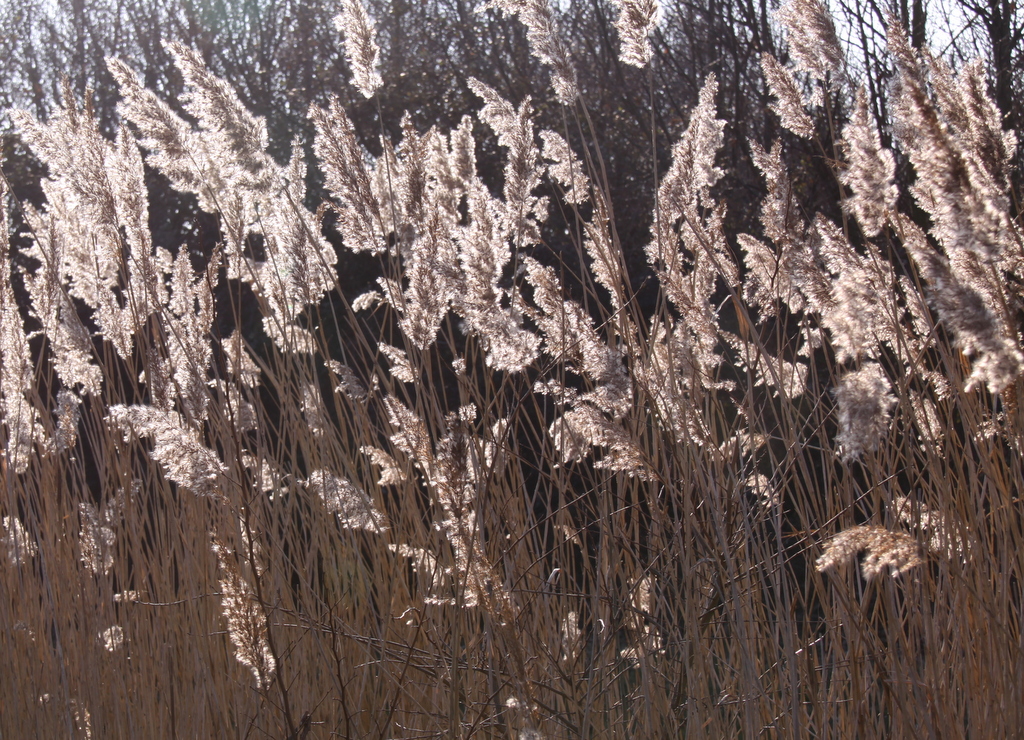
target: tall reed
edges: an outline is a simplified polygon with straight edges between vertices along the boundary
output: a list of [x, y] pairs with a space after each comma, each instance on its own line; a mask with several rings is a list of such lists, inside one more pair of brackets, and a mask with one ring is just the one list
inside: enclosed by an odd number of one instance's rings
[[[297, 143], [286, 166], [269, 157], [266, 128], [189, 48], [169, 46], [188, 88], [182, 119], [119, 59], [109, 65], [121, 88], [123, 125], [112, 141], [71, 94], [48, 122], [16, 113], [20, 134], [47, 168], [44, 209], [22, 206], [31, 244], [15, 256], [6, 220], [0, 229], [0, 410], [2, 513], [0, 735], [49, 737], [868, 737], [1010, 737], [1021, 725], [1022, 420], [1016, 393], [1023, 365], [1019, 317], [1024, 244], [1009, 190], [1014, 133], [1003, 131], [980, 64], [956, 72], [912, 48], [894, 21], [888, 43], [896, 65], [895, 154], [884, 146], [820, 0], [791, 0], [780, 13], [794, 64], [763, 58], [779, 122], [835, 164], [832, 182], [794, 182], [783, 142], [749, 143], [765, 185], [760, 234], [730, 234], [715, 195], [725, 123], [716, 117], [716, 80], [709, 76], [656, 189], [646, 254], [659, 288], [657, 306], [644, 312], [626, 270], [604, 167], [555, 13], [545, 0], [497, 0], [496, 7], [521, 19], [562, 103], [564, 130], [537, 130], [532, 100], [511, 101], [474, 79], [481, 106], [452, 131], [403, 129], [370, 158], [339, 101], [313, 108], [315, 164]], [[152, 241], [144, 162], [216, 217], [221, 236], [213, 255]], [[371, 99], [381, 90], [372, 21], [357, 0], [346, 0], [338, 24], [359, 91]], [[649, 66], [655, 2], [617, 1], [624, 62]], [[571, 275], [541, 247], [551, 210], [563, 209], [587, 274]], [[377, 256], [382, 276], [367, 294], [345, 297], [337, 281], [349, 250]], [[482, 138], [494, 136], [506, 159], [499, 188], [482, 181], [475, 161]], [[315, 213], [305, 208], [307, 167], [321, 169], [332, 199]], [[800, 207], [807, 187], [835, 192], [839, 221]], [[901, 202], [895, 156], [909, 159], [916, 178]], [[326, 238], [337, 230], [347, 251], [339, 255]]]

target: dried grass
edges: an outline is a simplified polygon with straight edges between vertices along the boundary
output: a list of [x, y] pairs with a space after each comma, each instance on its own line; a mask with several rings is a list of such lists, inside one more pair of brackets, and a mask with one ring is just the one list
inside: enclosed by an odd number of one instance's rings
[[[381, 257], [381, 289], [345, 310], [320, 215], [305, 211], [301, 151], [284, 167], [265, 154], [265, 129], [188, 50], [172, 49], [192, 92], [184, 102], [197, 127], [178, 117], [118, 61], [111, 64], [149, 164], [221, 219], [222, 249], [206, 264], [151, 244], [139, 148], [126, 128], [111, 142], [70, 98], [49, 123], [19, 116], [25, 137], [48, 167], [45, 210], [29, 214], [35, 270], [23, 276], [30, 304], [16, 305], [6, 222], [0, 230], [0, 509], [3, 525], [0, 556], [1, 735], [103, 737], [924, 737], [1013, 736], [1022, 724], [1019, 583], [1024, 566], [1020, 495], [1024, 431], [1015, 399], [1022, 365], [1018, 316], [1022, 238], [991, 138], [998, 120], [965, 127], [962, 111], [993, 116], [975, 67], [956, 75], [916, 58], [895, 29], [901, 146], [918, 170], [917, 206], [932, 216], [930, 234], [896, 211], [892, 162], [859, 100], [841, 136], [851, 160], [826, 184], [860, 228], [803, 214], [780, 147], [752, 147], [767, 184], [760, 235], [731, 235], [713, 195], [723, 131], [710, 79], [658, 190], [648, 255], [663, 298], [646, 317], [633, 303], [602, 178], [565, 132], [535, 131], [530, 101], [514, 105], [479, 82], [480, 118], [507, 153], [504, 192], [496, 197], [477, 175], [470, 118], [449, 135], [410, 127], [374, 161], [360, 148], [340, 103], [312, 111], [318, 156], [347, 249]], [[837, 100], [855, 100], [822, 5], [792, 2], [784, 13], [798, 69], [765, 62], [790, 89], [779, 111], [802, 136], [816, 136], [797, 81]], [[559, 267], [532, 259], [550, 206], [534, 192], [547, 181], [579, 220], [580, 250], [594, 260], [583, 300], [569, 299]], [[500, 2], [523, 19], [570, 118], [582, 113], [553, 12], [545, 2]], [[381, 85], [369, 20], [355, 2], [345, 2], [345, 39], [360, 91], [372, 97]], [[625, 54], [638, 67], [650, 58], [651, 4], [620, 2]], [[261, 314], [262, 327], [219, 333], [242, 315], [243, 285]], [[245, 245], [258, 235], [265, 249], [258, 259]]]

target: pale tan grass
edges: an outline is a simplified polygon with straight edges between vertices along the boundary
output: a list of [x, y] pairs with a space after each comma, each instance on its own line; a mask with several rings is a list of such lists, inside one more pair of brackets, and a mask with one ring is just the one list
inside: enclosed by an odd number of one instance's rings
[[[889, 163], [859, 105], [847, 127], [799, 104], [814, 128], [847, 139], [850, 162], [827, 183], [803, 183], [784, 146], [751, 146], [766, 187], [759, 235], [733, 235], [715, 193], [726, 126], [717, 116], [714, 79], [707, 83], [658, 190], [648, 254], [660, 296], [644, 313], [628, 282], [606, 179], [569, 134], [537, 133], [531, 105], [475, 84], [484, 107], [450, 133], [404, 127], [376, 161], [362, 150], [340, 102], [313, 111], [316, 146], [346, 249], [381, 257], [382, 280], [350, 305], [338, 286], [319, 218], [303, 207], [302, 157], [281, 168], [265, 152], [262, 124], [185, 50], [176, 53], [195, 90], [187, 105], [202, 125], [193, 128], [144, 90], [125, 65], [112, 63], [150, 164], [221, 220], [224, 267], [146, 247], [143, 190], [127, 192], [142, 155], [126, 133], [107, 141], [70, 101], [51, 123], [27, 123], [51, 172], [47, 208], [32, 216], [35, 259], [65, 265], [36, 272], [31, 308], [55, 313], [29, 338], [3, 244], [0, 535], [1, 734], [22, 737], [590, 737], [965, 737], [974, 722], [995, 736], [1012, 736], [1023, 721], [1018, 581], [1024, 565], [1017, 485], [1024, 474], [1021, 411], [991, 392], [1018, 387], [1020, 341], [1008, 318], [1020, 287], [996, 270], [980, 275], [894, 208]], [[785, 12], [802, 70], [835, 83], [821, 90], [836, 103], [845, 83], [820, 5], [803, 2]], [[538, 249], [554, 199], [578, 220], [574, 248], [596, 262], [582, 279]], [[548, 6], [506, 3], [526, 18], [567, 103], [576, 103]], [[88, 266], [73, 249], [87, 225], [137, 261]], [[506, 156], [504, 189], [488, 189], [476, 168], [474, 131]], [[846, 204], [863, 229], [804, 210], [807, 188], [831, 188], [838, 216]], [[973, 70], [941, 104], [987, 110]], [[991, 144], [992, 131], [957, 129], [945, 147]], [[633, 54], [644, 60], [648, 14], [638, 5]], [[363, 43], [364, 92], [377, 93], [371, 47]], [[930, 120], [928, 88], [920, 87], [912, 117]], [[242, 248], [257, 236], [267, 245], [264, 260]], [[120, 281], [131, 282], [139, 301], [121, 301]], [[985, 160], [986, 184], [998, 181], [996, 162]], [[238, 321], [254, 304], [264, 323]], [[256, 293], [243, 310], [240, 284]], [[958, 309], [950, 295], [976, 298]]]

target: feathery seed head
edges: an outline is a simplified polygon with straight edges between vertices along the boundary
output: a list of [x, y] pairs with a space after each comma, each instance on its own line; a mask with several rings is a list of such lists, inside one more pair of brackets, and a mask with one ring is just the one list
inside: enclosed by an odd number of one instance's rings
[[860, 568], [864, 578], [870, 580], [887, 572], [894, 578], [924, 562], [920, 546], [914, 538], [906, 533], [890, 531], [878, 526], [856, 526], [837, 534], [827, 542], [823, 554], [815, 561], [818, 571], [830, 570], [864, 553]]
[[376, 41], [376, 35], [373, 22], [361, 0], [342, 0], [342, 11], [334, 20], [336, 28], [342, 34], [347, 58], [356, 85], [365, 98], [371, 98], [382, 85], [382, 80], [377, 70], [379, 59], [379, 48]]
[[842, 450], [843, 460], [849, 460], [860, 456], [865, 452], [875, 449], [888, 429], [890, 411], [897, 401], [891, 392], [891, 386], [880, 365], [874, 362], [868, 362], [859, 370], [847, 373], [841, 380], [835, 392], [838, 410], [840, 429], [836, 439]]
[[38, 547], [21, 522], [16, 516], [4, 516], [2, 521], [3, 535], [1, 542], [6, 553], [8, 563], [13, 567], [23, 565], [38, 552]]
[[857, 219], [867, 237], [878, 235], [888, 214], [895, 209], [898, 192], [894, 183], [895, 161], [891, 152], [882, 146], [878, 131], [869, 114], [867, 96], [863, 87], [858, 89], [856, 104], [850, 122], [842, 131], [848, 159], [847, 168], [841, 173], [841, 180], [852, 192], [852, 196], [843, 204]]
[[779, 118], [784, 127], [801, 137], [810, 138], [814, 137], [814, 126], [804, 107], [804, 99], [790, 70], [779, 63], [777, 59], [769, 53], [764, 53], [761, 58], [763, 73], [775, 100], [769, 107]]
[[823, 0], [790, 0], [776, 12], [775, 17], [782, 23], [789, 33], [787, 38], [790, 54], [796, 63], [797, 68], [809, 74], [820, 81], [825, 81], [829, 74], [841, 73], [845, 64], [845, 56], [840, 46], [833, 21]]
[[212, 548], [220, 566], [221, 610], [228, 624], [228, 634], [235, 649], [235, 658], [253, 673], [259, 688], [266, 688], [272, 680], [277, 666], [267, 638], [268, 625], [266, 615], [251, 586], [243, 576], [236, 561], [236, 556], [223, 544], [213, 538]]
[[561, 36], [557, 21], [549, 0], [490, 0], [482, 9], [497, 8], [509, 15], [515, 14], [526, 27], [528, 38], [533, 54], [542, 62], [552, 68], [552, 85], [560, 102], [564, 105], [572, 105], [578, 95], [577, 76], [568, 48]]
[[335, 475], [325, 470], [318, 470], [313, 472], [305, 482], [306, 488], [320, 499], [328, 511], [337, 515], [342, 526], [351, 529], [364, 529], [378, 534], [387, 528], [386, 521], [382, 513], [377, 510], [366, 492], [346, 479]]
[[651, 61], [652, 49], [649, 37], [659, 21], [660, 4], [655, 0], [613, 0], [619, 12], [615, 24], [620, 40], [620, 58], [622, 62], [642, 69]]

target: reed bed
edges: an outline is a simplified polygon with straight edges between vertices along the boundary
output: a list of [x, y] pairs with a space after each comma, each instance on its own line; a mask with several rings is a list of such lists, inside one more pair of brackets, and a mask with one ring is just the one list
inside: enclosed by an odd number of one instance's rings
[[[819, 0], [791, 0], [777, 16], [787, 34], [791, 60], [763, 59], [782, 139], [749, 147], [764, 179], [759, 234], [733, 234], [715, 196], [724, 137], [711, 76], [656, 185], [646, 254], [657, 301], [641, 307], [637, 277], [627, 275], [600, 150], [552, 11], [544, 0], [503, 0], [503, 11], [520, 15], [562, 108], [562, 131], [538, 130], [531, 100], [509, 101], [480, 81], [471, 83], [480, 103], [453, 131], [404, 129], [370, 158], [339, 102], [309, 112], [317, 132], [311, 161], [298, 143], [287, 165], [268, 156], [266, 129], [187, 47], [171, 47], [188, 90], [182, 119], [120, 60], [109, 61], [123, 96], [116, 138], [102, 135], [87, 104], [70, 96], [47, 122], [15, 113], [20, 134], [47, 168], [43, 209], [15, 204], [31, 233], [17, 244], [0, 227], [0, 424], [2, 480], [0, 735], [13, 737], [466, 738], [833, 738], [1014, 736], [1021, 726], [1022, 421], [1019, 397], [1024, 242], [1011, 188], [1015, 135], [1003, 130], [980, 63], [956, 72], [912, 48], [896, 22], [889, 29], [894, 130], [879, 132]], [[220, 243], [212, 255], [152, 242], [144, 162], [217, 219]], [[357, 0], [347, 0], [337, 22], [357, 87], [369, 100], [380, 92], [373, 23]], [[649, 73], [656, 3], [619, 0], [621, 59]], [[789, 172], [786, 141], [808, 140], [833, 169], [830, 182], [802, 182]], [[344, 295], [337, 278], [354, 252], [380, 260], [380, 281], [360, 296]], [[558, 212], [586, 270], [576, 275], [543, 248], [551, 213]], [[475, 162], [483, 140], [497, 141], [505, 161], [502, 182], [483, 183]], [[316, 211], [305, 207], [307, 168], [322, 171], [331, 199]], [[836, 194], [833, 215], [809, 212], [800, 201], [809, 188]], [[341, 234], [340, 254], [324, 235]], [[899, 182], [897, 161], [914, 176]]]

